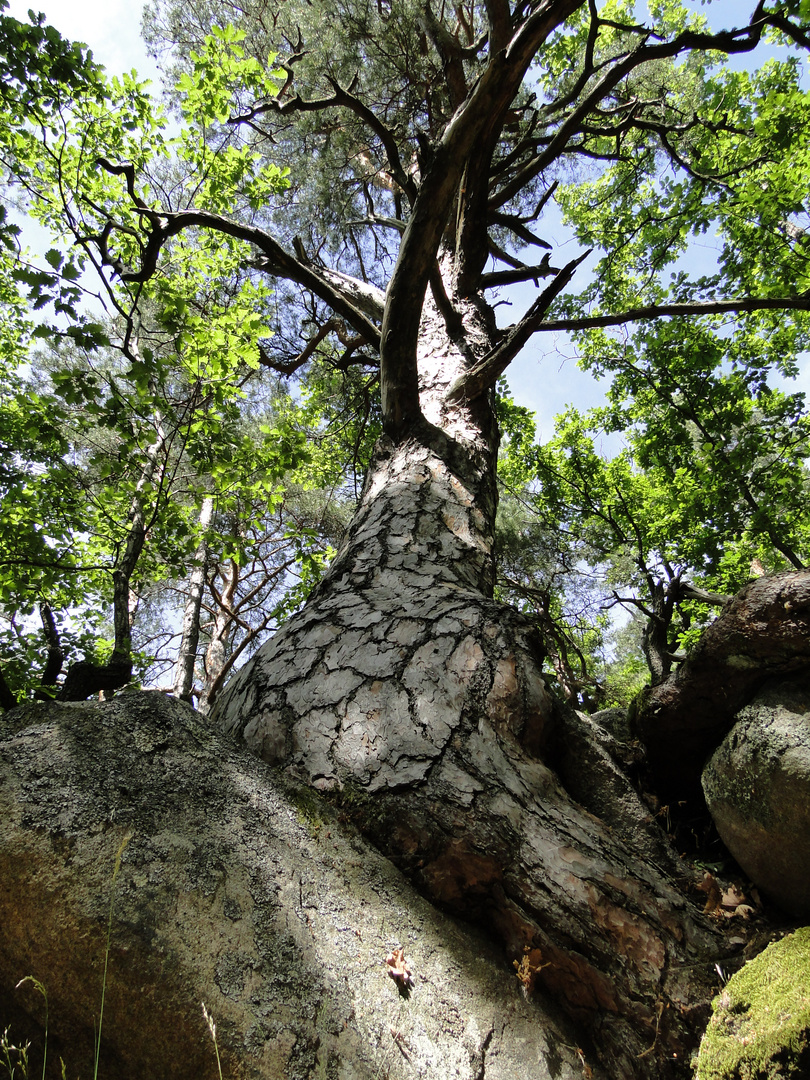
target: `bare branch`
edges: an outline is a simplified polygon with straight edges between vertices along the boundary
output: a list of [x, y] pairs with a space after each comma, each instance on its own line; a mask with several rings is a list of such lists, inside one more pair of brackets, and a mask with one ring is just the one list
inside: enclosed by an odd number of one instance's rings
[[497, 271], [481, 275], [479, 284], [482, 289], [488, 289], [532, 280], [537, 286], [539, 279], [556, 275], [561, 272], [559, 268], [550, 265], [550, 253], [546, 253], [540, 265], [517, 267], [507, 271]]
[[[587, 116], [606, 95], [637, 67], [650, 61], [673, 58], [684, 52], [695, 50], [723, 52], [730, 55], [752, 51], [758, 44], [767, 23], [763, 18], [740, 30], [722, 31], [715, 34], [688, 30], [679, 34], [671, 41], [650, 45], [643, 43], [618, 61], [613, 60], [602, 77], [563, 121], [542, 153], [537, 155], [514, 175], [490, 202], [493, 208], [503, 206], [513, 198], [532, 180], [556, 160], [566, 149], [572, 136], [579, 131]], [[553, 112], [555, 107], [553, 103], [546, 111]]]
[[402, 164], [397, 143], [393, 133], [368, 106], [353, 94], [351, 88], [345, 89], [334, 80], [328, 79], [334, 90], [332, 97], [306, 101], [298, 95], [283, 102], [276, 98], [272, 98], [245, 113], [229, 118], [228, 123], [232, 125], [251, 123], [258, 116], [270, 113], [284, 115], [294, 112], [311, 112], [343, 107], [349, 109], [379, 137], [387, 157], [389, 175], [404, 191], [411, 203], [416, 195], [416, 187], [413, 177], [409, 176]]
[[345, 298], [344, 291], [351, 278], [341, 275], [343, 283], [340, 290], [330, 283], [323, 272], [291, 255], [265, 230], [207, 211], [195, 209], [169, 212], [148, 209], [134, 192], [134, 169], [130, 163], [113, 164], [100, 158], [98, 163], [109, 172], [125, 175], [129, 193], [149, 227], [146, 243], [142, 250], [142, 263], [139, 270], [127, 271], [110, 254], [107, 245], [115, 226], [106, 229], [101, 238], [93, 238], [101, 250], [103, 263], [112, 266], [124, 281], [140, 283], [149, 280], [156, 271], [160, 254], [167, 240], [189, 228], [202, 228], [221, 233], [253, 245], [262, 255], [255, 265], [257, 269], [297, 282], [323, 300], [367, 338], [375, 348], [379, 348], [380, 334], [378, 329], [361, 310]]
[[493, 384], [537, 329], [553, 301], [570, 281], [581, 262], [590, 254], [589, 250], [576, 259], [568, 263], [530, 308], [522, 320], [509, 331], [503, 341], [488, 353], [472, 368], [452, 384], [446, 395], [447, 401], [472, 400]]
[[666, 317], [698, 316], [712, 314], [755, 312], [759, 310], [810, 310], [810, 292], [794, 297], [776, 297], [770, 298], [744, 297], [727, 300], [689, 302], [643, 306], [618, 313], [548, 320], [537, 326], [534, 332], [561, 331], [574, 331], [592, 328], [622, 325], [630, 322], [650, 320]]
[[511, 34], [511, 19], [508, 0], [485, 0], [485, 6], [489, 30], [489, 36], [490, 48], [494, 54], [506, 48]]
[[681, 581], [679, 585], [678, 594], [678, 599], [690, 599], [713, 606], [724, 606], [728, 601], [732, 599], [732, 596], [715, 593], [704, 590], [685, 582]]
[[489, 214], [489, 220], [493, 224], [507, 228], [527, 244], [542, 247], [551, 250], [553, 245], [536, 236], [526, 228], [523, 219], [503, 213], [494, 212]]

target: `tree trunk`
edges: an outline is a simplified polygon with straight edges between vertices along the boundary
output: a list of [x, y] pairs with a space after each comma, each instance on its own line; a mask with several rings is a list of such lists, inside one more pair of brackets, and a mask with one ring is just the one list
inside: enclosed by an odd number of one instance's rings
[[86, 660], [75, 662], [68, 670], [57, 698], [63, 701], [82, 701], [94, 694], [111, 692], [126, 686], [131, 679], [133, 666], [131, 634], [133, 610], [132, 578], [147, 539], [148, 527], [146, 494], [160, 468], [167, 441], [161, 416], [155, 416], [156, 439], [147, 449], [144, 466], [134, 492], [129, 515], [127, 535], [122, 552], [113, 573], [113, 606], [114, 648], [107, 663], [101, 664]]
[[[223, 587], [221, 593], [215, 593], [214, 615], [212, 621], [210, 640], [205, 652], [203, 685], [198, 704], [199, 711], [206, 715], [210, 712], [229, 669], [229, 641], [234, 631], [234, 617], [233, 606], [235, 593], [240, 579], [240, 566], [232, 559], [226, 570], [220, 567], [220, 573], [223, 578]], [[214, 592], [213, 581], [210, 588]]]
[[589, 1031], [609, 1077], [684, 1076], [684, 1053], [694, 1041], [718, 944], [711, 927], [685, 902], [679, 866], [637, 795], [587, 722], [552, 697], [541, 674], [542, 643], [528, 620], [492, 599], [497, 433], [488, 396], [448, 406], [443, 395], [454, 379], [490, 348], [496, 336], [490, 310], [470, 300], [463, 309], [464, 337], [450, 342], [441, 315], [431, 309], [423, 320], [420, 341], [420, 405], [425, 418], [400, 442], [382, 437], [367, 476], [359, 508], [337, 557], [307, 605], [228, 684], [213, 713], [269, 763], [281, 764], [336, 799], [375, 843], [432, 901], [494, 930], [531, 985], [543, 986]]
[[190, 576], [188, 595], [184, 611], [181, 641], [178, 654], [173, 692], [176, 697], [191, 703], [200, 627], [200, 615], [208, 562], [208, 541], [206, 532], [212, 520], [214, 503], [213, 496], [206, 496], [203, 500], [199, 517], [199, 524], [202, 536], [195, 555], [194, 568]]

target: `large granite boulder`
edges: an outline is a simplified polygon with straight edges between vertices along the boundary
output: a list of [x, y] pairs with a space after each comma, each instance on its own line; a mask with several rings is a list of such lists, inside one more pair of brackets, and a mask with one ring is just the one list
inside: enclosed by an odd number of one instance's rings
[[[58, 1077], [60, 1055], [70, 1076], [93, 1074], [93, 1034], [99, 1020], [103, 970], [108, 959], [99, 1075], [124, 1080], [216, 1080], [218, 1067], [202, 1001], [215, 1020], [223, 1073], [230, 1080], [300, 1080], [317, 1076], [346, 1080], [431, 1076], [461, 1080], [531, 1077], [570, 1080], [583, 1074], [577, 1036], [535, 999], [527, 1000], [519, 972], [472, 930], [443, 916], [414, 892], [396, 869], [358, 836], [313, 792], [302, 790], [208, 725], [190, 708], [159, 693], [136, 693], [102, 704], [23, 706], [0, 718], [0, 1030], [11, 1022], [11, 1038], [34, 1038], [32, 1053], [41, 1052], [45, 1001], [31, 982], [14, 989], [26, 975], [37, 979], [48, 993], [48, 1075]], [[39, 1075], [40, 1063], [32, 1057], [31, 1075]]]
[[668, 799], [678, 800], [699, 792], [700, 774], [707, 755], [712, 753], [732, 727], [736, 713], [751, 701], [760, 688], [771, 679], [799, 677], [810, 668], [810, 569], [782, 573], [752, 581], [725, 605], [717, 619], [707, 628], [685, 662], [666, 681], [648, 691], [633, 716], [633, 731], [645, 746], [659, 791]]
[[747, 707], [738, 712], [735, 724], [704, 767], [702, 782], [707, 804], [722, 840], [748, 876], [762, 892], [789, 913], [802, 919], [810, 917], [810, 675], [798, 680], [769, 682]]

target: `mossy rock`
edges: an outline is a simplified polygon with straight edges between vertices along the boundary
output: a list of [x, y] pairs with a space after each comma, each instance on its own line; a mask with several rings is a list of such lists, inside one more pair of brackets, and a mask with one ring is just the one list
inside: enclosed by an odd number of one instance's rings
[[701, 1043], [695, 1080], [799, 1080], [810, 1076], [810, 927], [805, 927], [769, 947], [732, 977], [713, 1003], [713, 1014]]

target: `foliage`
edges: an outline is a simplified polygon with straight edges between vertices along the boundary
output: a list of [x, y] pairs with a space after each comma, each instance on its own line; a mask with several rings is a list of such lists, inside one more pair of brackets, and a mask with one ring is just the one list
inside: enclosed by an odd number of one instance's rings
[[[684, 588], [687, 582], [711, 593], [731, 595], [756, 573], [799, 565], [808, 557], [808, 522], [806, 506], [809, 422], [802, 394], [785, 394], [760, 381], [761, 371], [710, 369], [701, 351], [689, 352], [690, 332], [670, 336], [666, 327], [653, 346], [638, 354], [627, 348], [610, 362], [616, 374], [608, 391], [608, 404], [583, 415], [573, 408], [557, 419], [555, 435], [547, 444], [525, 451], [507, 468], [531, 486], [522, 497], [546, 530], [556, 529], [559, 568], [568, 568], [565, 592], [585, 565], [602, 579], [600, 606], [633, 605], [658, 624], [669, 655], [691, 645], [710, 611]], [[597, 448], [602, 439], [620, 434], [623, 447], [608, 457]]]
[[[465, 4], [438, 13], [416, 0], [390, 5], [343, 0], [339, 18], [321, 2], [290, 0], [266, 18], [252, 1], [225, 27], [213, 0], [154, 0], [144, 22], [152, 46], [172, 46], [169, 114], [132, 72], [108, 80], [86, 52], [43, 25], [1, 18], [1, 153], [7, 192], [55, 237], [41, 260], [17, 251], [15, 226], [2, 217], [1, 446], [0, 601], [11, 623], [4, 671], [21, 693], [32, 659], [84, 648], [97, 666], [133, 656], [139, 632], [146, 664], [175, 635], [162, 630], [195, 573], [203, 575], [196, 627], [219, 672], [304, 601], [339, 542], [379, 431], [403, 439], [420, 413], [417, 338], [427, 288], [452, 328], [459, 304], [511, 282], [550, 279], [528, 311], [447, 394], [450, 402], [487, 394], [532, 334], [572, 331], [586, 367], [609, 382], [605, 406], [586, 416], [571, 409], [546, 447], [534, 447], [531, 415], [502, 393], [496, 407], [507, 445], [502, 458], [501, 595], [537, 616], [551, 645], [549, 663], [570, 694], [603, 694], [594, 668], [612, 663], [605, 604], [630, 602], [658, 628], [647, 643], [660, 662], [693, 639], [708, 610], [682, 592], [686, 579], [720, 592], [734, 590], [756, 566], [802, 565], [807, 556], [806, 487], [807, 418], [802, 397], [777, 388], [773, 376], [791, 377], [807, 341], [806, 196], [810, 126], [796, 51], [808, 48], [805, 4], [766, 8], [751, 26], [721, 32], [676, 0], [651, 3], [646, 28], [630, 0], [593, 5], [561, 0], [540, 18], [535, 5]], [[739, 71], [724, 57], [754, 52], [765, 36], [794, 52]], [[77, 600], [99, 617], [71, 644], [68, 617]], [[560, 216], [583, 254], [558, 267]], [[600, 432], [622, 445], [609, 460], [596, 451]], [[569, 287], [588, 252], [593, 271], [576, 292]], [[437, 286], [437, 258], [452, 252], [452, 274]], [[696, 244], [713, 246], [708, 263], [694, 267]], [[34, 340], [42, 342], [35, 378], [28, 367]], [[200, 525], [203, 505], [215, 498], [211, 523]], [[140, 629], [132, 630], [134, 599], [141, 598]]]
[[[220, 522], [239, 510], [241, 529], [226, 528], [217, 541], [219, 559], [245, 559], [243, 539], [254, 527], [246, 507], [262, 517], [280, 501], [280, 476], [307, 457], [301, 410], [291, 402], [268, 413], [255, 391], [262, 382], [258, 341], [270, 333], [261, 313], [271, 302], [271, 292], [245, 272], [237, 242], [178, 236], [165, 256], [164, 271], [149, 284], [130, 291], [102, 276], [109, 317], [102, 328], [76, 309], [85, 287], [79, 275], [94, 261], [86, 246], [68, 261], [55, 246], [45, 253], [42, 270], [7, 244], [3, 333], [5, 363], [0, 418], [3, 455], [0, 557], [0, 599], [8, 624], [3, 671], [12, 693], [35, 690], [49, 644], [30, 618], [43, 605], [56, 614], [54, 632], [68, 659], [81, 652], [101, 666], [106, 659], [103, 640], [116, 571], [126, 566], [127, 584], [142, 594], [150, 581], [183, 578], [200, 538], [194, 523], [205, 492], [216, 493]], [[92, 209], [117, 196], [118, 182], [94, 164], [100, 148], [126, 151], [141, 167], [168, 168], [178, 189], [183, 183], [210, 204], [216, 191], [226, 198], [237, 181], [250, 200], [262, 201], [283, 184], [281, 172], [240, 148], [211, 146], [208, 126], [239, 53], [236, 35], [213, 35], [208, 53], [200, 58], [198, 81], [183, 84], [188, 126], [172, 139], [165, 137], [165, 117], [131, 75], [107, 83], [78, 48], [63, 43], [63, 53], [92, 79], [92, 92], [71, 97], [77, 80], [64, 79], [44, 102], [38, 142], [33, 123], [7, 160], [10, 181], [25, 192], [29, 211], [54, 231], [81, 244], [85, 229], [100, 227]], [[80, 176], [81, 192], [62, 201], [66, 171]], [[5, 19], [7, 49], [28, 31]], [[33, 323], [27, 309], [50, 309], [59, 321]], [[46, 342], [30, 371], [27, 343], [37, 338]], [[9, 81], [6, 102], [23, 108], [26, 97]], [[63, 621], [81, 603], [81, 635]], [[255, 63], [244, 66], [267, 86], [266, 78]], [[112, 652], [123, 644], [110, 627]], [[212, 65], [219, 74], [218, 88], [210, 83]]]

